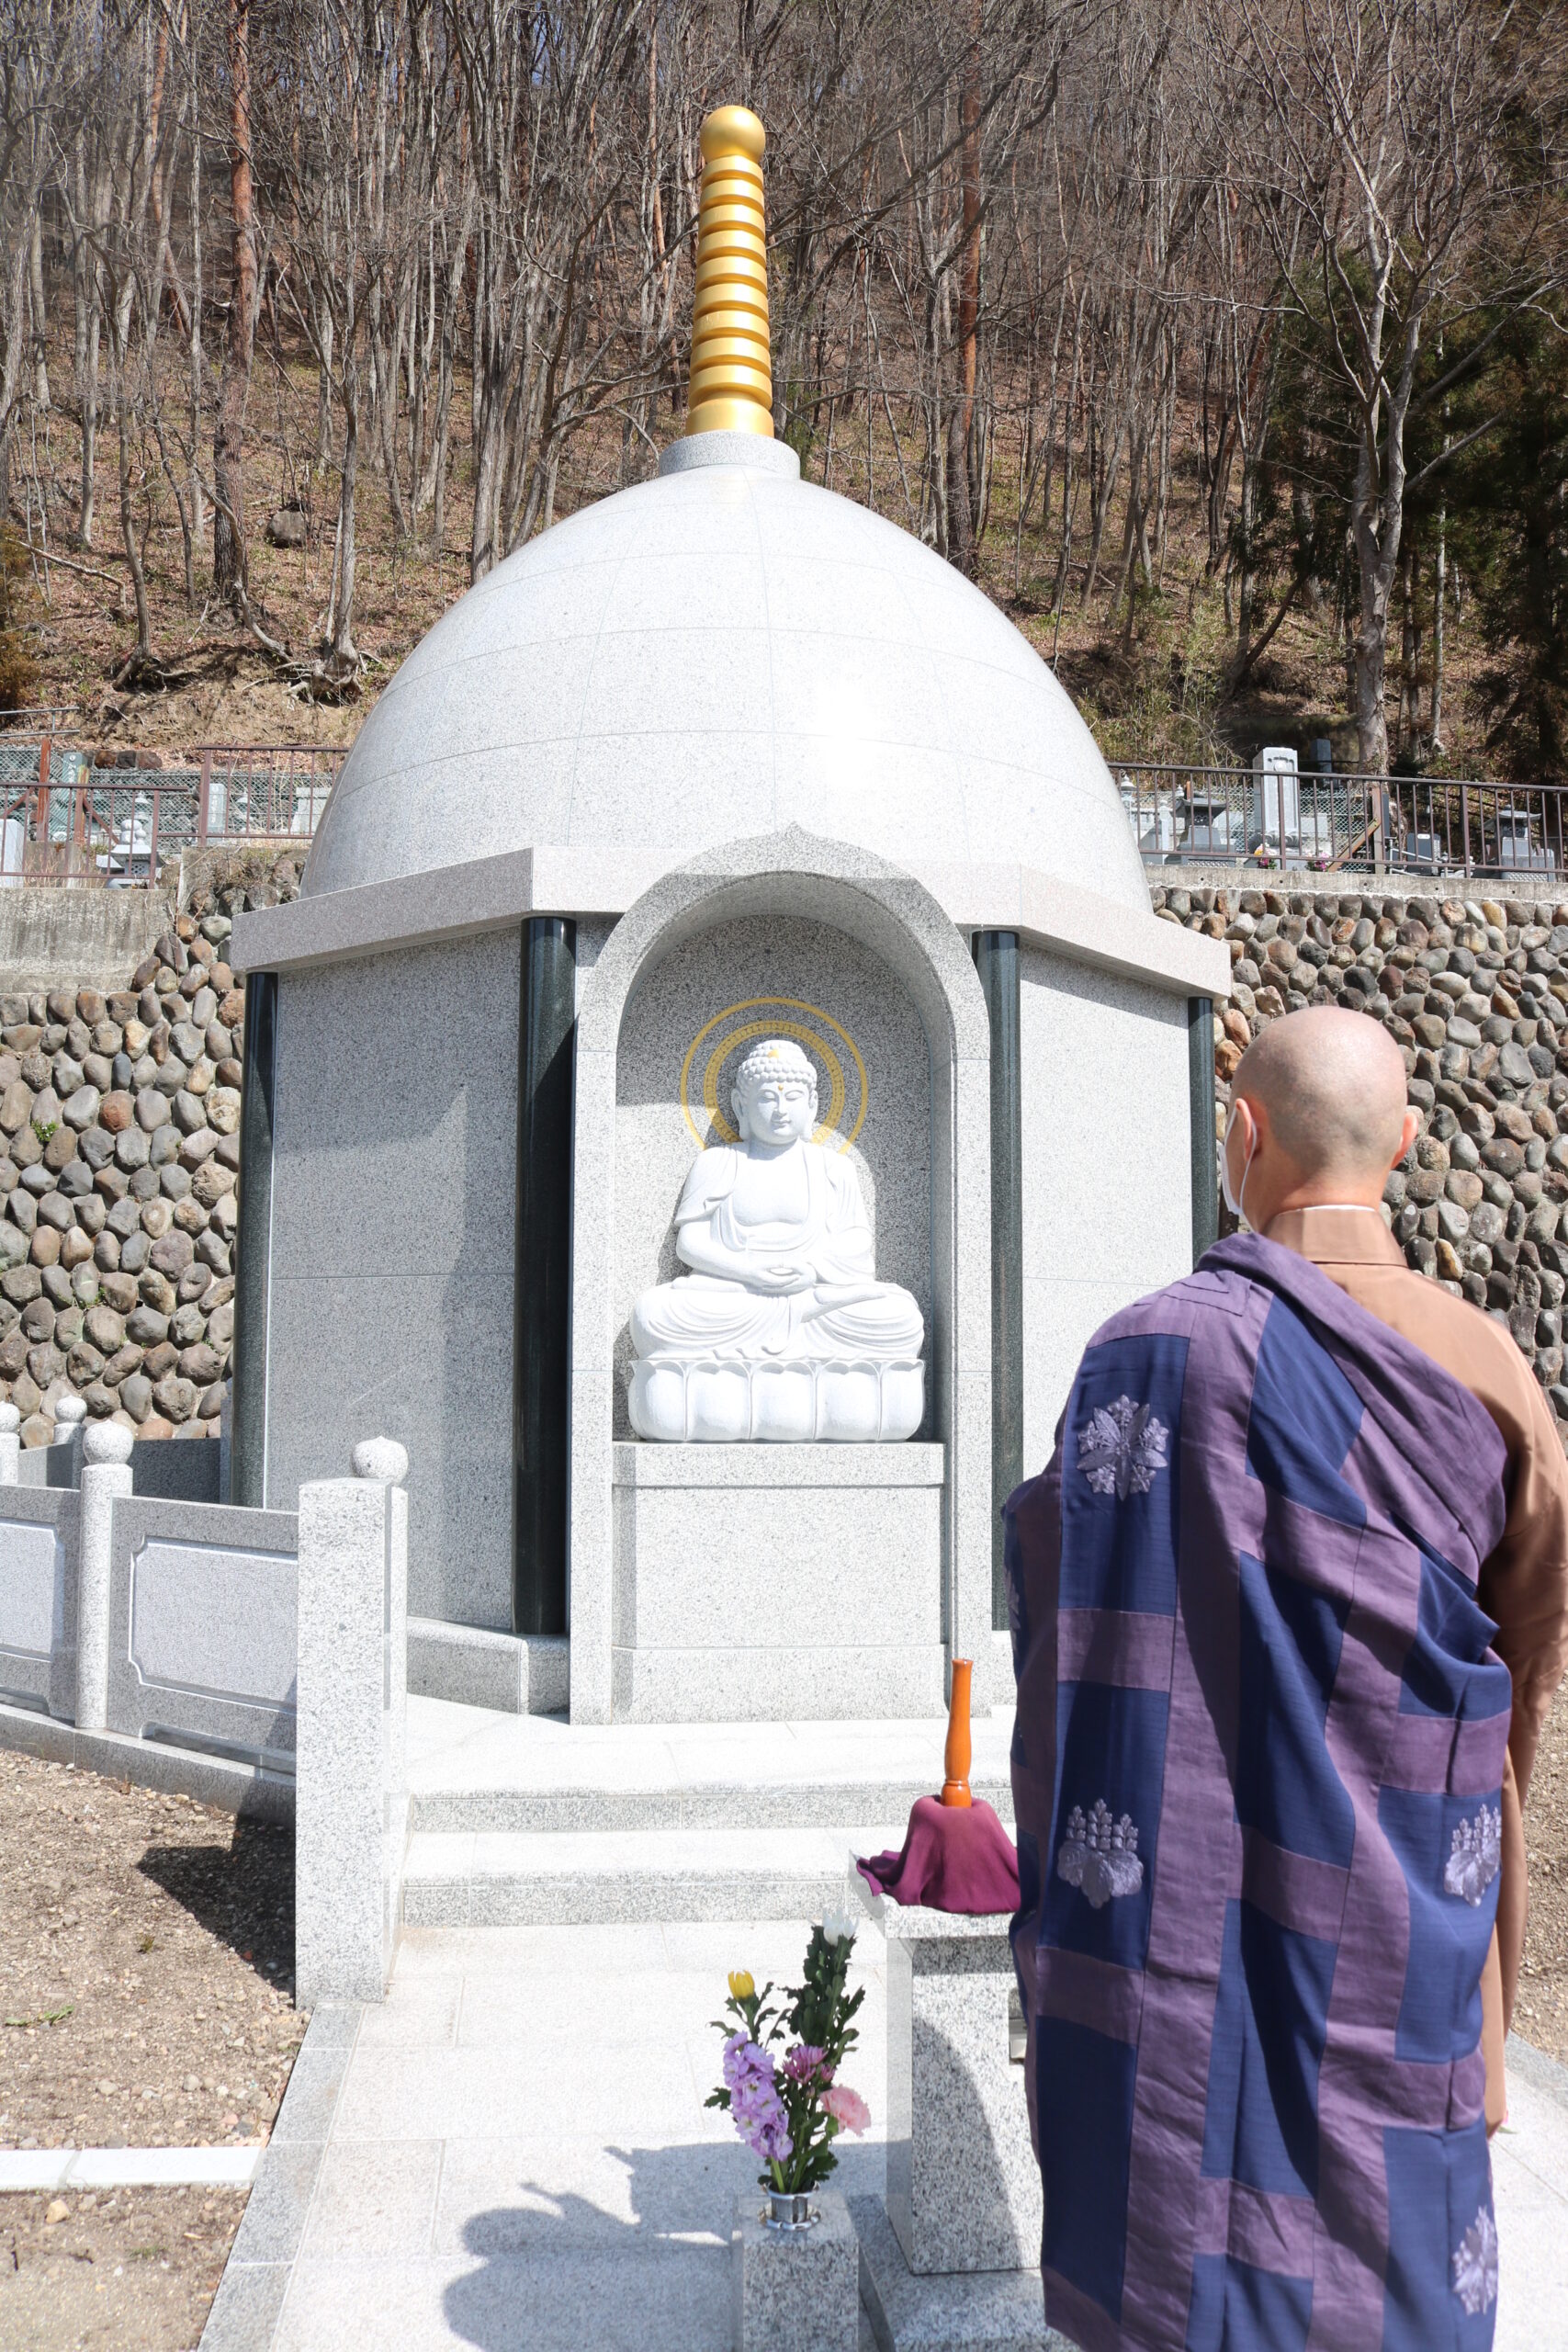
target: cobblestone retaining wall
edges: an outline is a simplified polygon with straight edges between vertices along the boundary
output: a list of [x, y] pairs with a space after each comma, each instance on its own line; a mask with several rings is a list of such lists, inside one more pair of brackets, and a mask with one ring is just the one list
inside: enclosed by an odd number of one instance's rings
[[[20, 1408], [25, 1443], [48, 1442], [56, 1399], [69, 1393], [147, 1435], [215, 1434], [231, 1361], [244, 990], [222, 958], [234, 913], [298, 895], [296, 856], [211, 854], [188, 870], [186, 904], [119, 991], [66, 987], [0, 998], [0, 1391]], [[1414, 884], [1346, 892], [1334, 877], [1290, 877], [1290, 889], [1191, 876], [1152, 890], [1162, 918], [1230, 941], [1235, 996], [1216, 1016], [1215, 1140], [1228, 1119], [1230, 1082], [1245, 1046], [1268, 1020], [1310, 1002], [1344, 1001], [1383, 1022], [1401, 1046], [1423, 1128], [1408, 1161], [1388, 1180], [1385, 1210], [1411, 1265], [1507, 1323], [1563, 1424], [1568, 1424], [1563, 1327], [1568, 1282], [1568, 901], [1439, 898]]]
[[1411, 1154], [1385, 1186], [1385, 1212], [1410, 1265], [1507, 1324], [1563, 1423], [1568, 1422], [1563, 1334], [1568, 1273], [1568, 900], [1435, 897], [1409, 885], [1396, 893], [1310, 886], [1155, 885], [1154, 907], [1166, 919], [1230, 942], [1235, 997], [1216, 1014], [1216, 1137], [1228, 1118], [1231, 1080], [1245, 1046], [1269, 1019], [1309, 1003], [1341, 1002], [1381, 1021], [1400, 1045], [1423, 1127]]
[[143, 1435], [216, 1436], [231, 1356], [244, 990], [222, 957], [235, 911], [297, 895], [298, 869], [289, 857], [274, 864], [209, 867], [120, 990], [69, 986], [0, 996], [0, 1392], [20, 1409], [24, 1444], [49, 1442], [57, 1399], [73, 1392], [85, 1399], [90, 1417], [117, 1419]]

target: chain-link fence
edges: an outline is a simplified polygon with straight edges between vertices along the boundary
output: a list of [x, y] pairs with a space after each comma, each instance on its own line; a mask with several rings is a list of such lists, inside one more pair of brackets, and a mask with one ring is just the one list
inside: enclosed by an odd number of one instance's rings
[[1112, 769], [1130, 823], [1146, 865], [1249, 865], [1261, 870], [1297, 869], [1488, 877], [1558, 876], [1568, 871], [1568, 835], [1562, 786], [1513, 785], [1483, 780], [1391, 776], [1283, 767], [1250, 769], [1116, 763]]
[[313, 835], [345, 754], [343, 751], [299, 747], [201, 747], [181, 752], [117, 752], [110, 766], [88, 750], [39, 734], [0, 732], [0, 888], [30, 882], [129, 887], [152, 885], [185, 851], [209, 844], [298, 839], [303, 847]]

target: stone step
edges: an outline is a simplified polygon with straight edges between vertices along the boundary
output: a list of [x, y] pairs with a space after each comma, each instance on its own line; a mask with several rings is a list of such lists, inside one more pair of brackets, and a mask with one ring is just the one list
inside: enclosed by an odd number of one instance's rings
[[402, 1891], [402, 1920], [410, 1928], [801, 1919], [844, 1902], [850, 1855], [874, 1853], [902, 1842], [904, 1820], [895, 1826], [569, 1831], [479, 1833], [417, 1831], [410, 1839]]
[[[941, 1787], [945, 1725], [941, 1720], [578, 1726], [555, 1718], [496, 1713], [420, 1696], [409, 1702], [410, 1825], [414, 1831], [437, 1835], [824, 1829], [869, 1821], [906, 1823], [913, 1802]], [[972, 1791], [1010, 1822], [1010, 1709], [977, 1717], [973, 1726]]]
[[[931, 1779], [870, 1776], [863, 1780], [822, 1779], [786, 1783], [738, 1781], [671, 1782], [646, 1788], [595, 1785], [525, 1789], [505, 1786], [415, 1791], [411, 1797], [410, 1827], [416, 1832], [443, 1834], [619, 1833], [690, 1830], [746, 1832], [834, 1827], [851, 1819], [866, 1817], [904, 1824], [918, 1798], [937, 1793]], [[1010, 1826], [1013, 1817], [1010, 1783], [1006, 1778], [971, 1774], [972, 1794], [988, 1803]]]

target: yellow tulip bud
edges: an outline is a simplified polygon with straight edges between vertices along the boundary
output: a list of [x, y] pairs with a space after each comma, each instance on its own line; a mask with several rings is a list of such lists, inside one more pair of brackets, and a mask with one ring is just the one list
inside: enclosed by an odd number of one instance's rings
[[728, 1979], [730, 1995], [738, 2001], [748, 2000], [755, 1996], [755, 1981], [750, 1972], [742, 1970], [730, 1973]]

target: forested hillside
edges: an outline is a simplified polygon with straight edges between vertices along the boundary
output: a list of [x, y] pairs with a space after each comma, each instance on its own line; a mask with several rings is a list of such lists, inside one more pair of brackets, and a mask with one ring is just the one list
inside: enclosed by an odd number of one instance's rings
[[1118, 754], [1201, 759], [1328, 735], [1339, 765], [1568, 779], [1568, 346], [1562, 293], [1567, 47], [1561, 7], [1477, 0], [11, 0], [0, 70], [0, 705], [75, 705], [77, 724], [128, 740], [346, 740], [396, 662], [468, 582], [583, 503], [645, 476], [683, 422], [700, 120], [710, 105], [742, 98], [765, 120], [776, 424], [812, 479], [874, 505], [974, 575], [1029, 632]]

